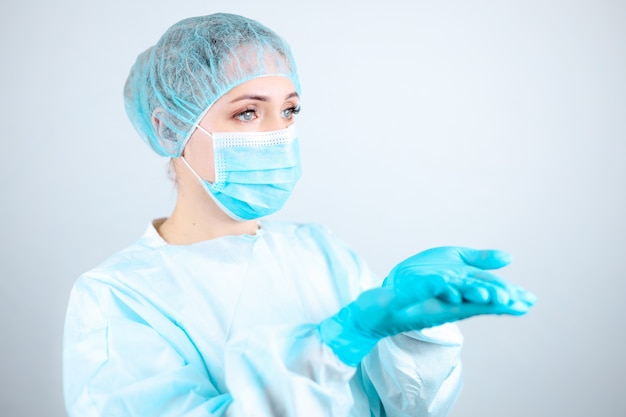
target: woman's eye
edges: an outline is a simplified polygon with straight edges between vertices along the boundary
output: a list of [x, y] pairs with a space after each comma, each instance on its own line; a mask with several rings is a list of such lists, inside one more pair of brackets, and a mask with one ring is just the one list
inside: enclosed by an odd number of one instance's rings
[[296, 106], [298, 107], [293, 107], [286, 109], [282, 111], [282, 117], [286, 118], [287, 119], [291, 119], [292, 117], [300, 112], [300, 106]]
[[253, 120], [255, 117], [255, 110], [246, 110], [244, 111], [239, 113], [235, 116], [238, 120], [246, 122]]

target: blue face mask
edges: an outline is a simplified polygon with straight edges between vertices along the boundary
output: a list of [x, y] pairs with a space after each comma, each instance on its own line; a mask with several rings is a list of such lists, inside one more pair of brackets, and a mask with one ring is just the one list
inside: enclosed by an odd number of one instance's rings
[[301, 175], [299, 149], [294, 123], [285, 129], [263, 132], [222, 132], [210, 133], [198, 125], [198, 129], [211, 136], [213, 140], [215, 171], [215, 181], [211, 183], [201, 178], [182, 156], [181, 159], [198, 179], [208, 193], [223, 211], [232, 218], [239, 221], [256, 219], [272, 214], [282, 208]]

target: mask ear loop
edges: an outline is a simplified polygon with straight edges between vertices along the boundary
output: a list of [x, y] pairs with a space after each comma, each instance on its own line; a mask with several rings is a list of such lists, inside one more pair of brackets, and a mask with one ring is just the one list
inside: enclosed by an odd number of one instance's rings
[[[198, 173], [194, 170], [185, 158], [184, 155], [181, 154], [180, 158], [187, 167], [196, 178], [202, 183], [207, 180], [205, 180], [200, 177]], [[213, 137], [212, 133], [208, 132], [208, 131], [198, 124], [195, 127], [207, 135], [212, 138]], [[217, 172], [215, 172], [215, 177], [217, 180]], [[183, 148], [183, 152], [184, 154], [184, 150]]]
[[205, 181], [205, 180], [200, 177], [197, 173], [191, 166], [185, 158], [185, 157], [181, 155], [180, 158], [182, 161], [190, 171], [201, 183]]
[[197, 124], [195, 127], [212, 138], [213, 136], [213, 134], [208, 131], [201, 126], [202, 125]]

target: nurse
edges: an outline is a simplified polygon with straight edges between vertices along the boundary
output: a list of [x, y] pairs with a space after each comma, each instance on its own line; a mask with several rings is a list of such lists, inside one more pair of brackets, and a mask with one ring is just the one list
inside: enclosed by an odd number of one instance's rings
[[502, 251], [449, 247], [430, 249], [399, 263], [383, 281], [375, 278], [363, 261], [325, 228], [318, 225], [272, 223], [260, 219], [281, 209], [301, 174], [296, 123], [301, 92], [294, 61], [288, 45], [271, 30], [250, 19], [230, 14], [217, 14], [178, 21], [153, 46], [140, 55], [131, 70], [124, 92], [127, 113], [143, 140], [157, 153], [171, 159], [179, 195], [171, 216], [152, 221], [141, 239], [76, 280], [67, 311], [64, 344], [64, 392], [67, 409], [71, 417], [225, 416], [445, 416], [461, 389], [461, 336], [454, 322], [482, 314], [524, 315], [536, 301], [531, 293], [509, 284], [489, 271], [507, 265], [510, 257]]

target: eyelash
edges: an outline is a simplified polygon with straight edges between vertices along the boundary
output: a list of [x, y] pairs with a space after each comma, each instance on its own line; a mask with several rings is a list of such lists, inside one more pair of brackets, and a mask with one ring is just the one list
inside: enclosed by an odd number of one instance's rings
[[[235, 114], [234, 117], [236, 119], [243, 122], [249, 122], [253, 120], [253, 119], [246, 120], [243, 116], [248, 115], [256, 114], [257, 110], [252, 108], [249, 109], [246, 109], [242, 111]], [[301, 109], [300, 105], [296, 106], [294, 106], [286, 109], [281, 112], [281, 113], [290, 112], [291, 114], [290, 118], [291, 117], [300, 113]]]
[[247, 109], [245, 110], [244, 110], [235, 114], [234, 117], [236, 119], [243, 122], [248, 122], [252, 120], [253, 119], [248, 120], [244, 119], [244, 115], [251, 114], [255, 114], [257, 110], [253, 109]]
[[283, 113], [288, 111], [289, 112], [291, 113], [291, 117], [300, 113], [301, 109], [300, 105], [297, 106], [294, 106], [290, 108], [283, 110]]

